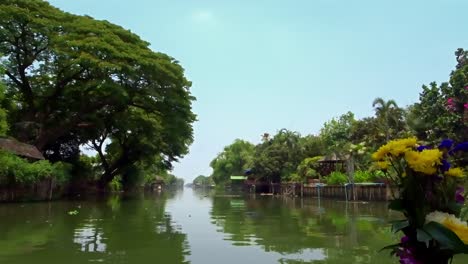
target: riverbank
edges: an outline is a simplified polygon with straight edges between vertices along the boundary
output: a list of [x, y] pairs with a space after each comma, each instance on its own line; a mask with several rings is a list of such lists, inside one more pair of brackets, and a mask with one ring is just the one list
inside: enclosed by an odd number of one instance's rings
[[249, 193], [253, 193], [288, 196], [311, 197], [320, 197], [339, 200], [354, 201], [387, 201], [393, 198], [396, 192], [396, 188], [385, 184], [376, 183], [374, 184], [355, 184], [333, 185], [313, 185], [313, 186], [296, 183], [272, 184], [256, 183], [258, 184], [245, 184], [243, 187], [243, 191]]

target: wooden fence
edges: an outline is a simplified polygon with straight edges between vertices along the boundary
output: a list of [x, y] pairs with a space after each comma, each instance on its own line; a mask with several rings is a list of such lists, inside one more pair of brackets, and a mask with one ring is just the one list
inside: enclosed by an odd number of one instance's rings
[[0, 186], [0, 202], [7, 202], [30, 201], [40, 201], [51, 200], [58, 197], [62, 194], [63, 190], [59, 187], [57, 185], [53, 179], [46, 179], [30, 186], [16, 186], [12, 188], [9, 188], [5, 186]]
[[393, 193], [397, 190], [387, 185], [348, 185], [346, 186], [331, 186], [303, 187], [303, 196], [322, 197], [339, 199], [346, 200], [373, 201], [387, 201], [393, 197]]
[[337, 186], [304, 186], [300, 184], [271, 184], [267, 189], [265, 184], [250, 186], [247, 189], [251, 192], [259, 192], [264, 193], [279, 194], [287, 196], [319, 197], [353, 201], [388, 201], [397, 193], [396, 188], [385, 184], [367, 185], [350, 185], [352, 184]]

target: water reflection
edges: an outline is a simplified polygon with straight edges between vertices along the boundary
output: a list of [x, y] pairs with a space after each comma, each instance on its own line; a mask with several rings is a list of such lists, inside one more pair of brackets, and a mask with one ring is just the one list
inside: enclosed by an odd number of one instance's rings
[[260, 245], [265, 252], [275, 251], [283, 255], [277, 262], [282, 263], [375, 263], [378, 259], [379, 263], [393, 263], [386, 253], [378, 254], [378, 250], [393, 241], [387, 225], [388, 220], [393, 217], [387, 210], [385, 203], [347, 203], [328, 200], [322, 201], [314, 199], [288, 199], [272, 197], [259, 197], [248, 199], [213, 196], [212, 223], [218, 226], [220, 232], [225, 232], [225, 239], [238, 246]]
[[[0, 218], [2, 222], [0, 229], [0, 263], [18, 264], [35, 263], [85, 263], [89, 262], [112, 263], [189, 263], [186, 259], [189, 253], [189, 247], [186, 236], [180, 229], [165, 209], [168, 197], [164, 196], [156, 197], [142, 197], [122, 198], [114, 197], [107, 201], [94, 201], [43, 203], [17, 205], [0, 205]], [[69, 215], [68, 211], [78, 211], [77, 215]]]
[[[205, 192], [187, 190], [182, 194], [163, 194], [159, 196], [117, 197], [103, 201], [86, 201], [0, 205], [0, 263], [17, 264], [43, 263], [52, 264], [78, 264], [94, 262], [124, 264], [166, 263], [223, 264], [254, 263], [261, 264], [282, 263], [287, 264], [310, 263], [396, 263], [395, 259], [389, 257], [388, 252], [378, 253], [379, 249], [395, 241], [388, 229], [388, 221], [396, 216], [389, 213], [384, 203], [370, 203], [364, 204], [312, 199], [286, 199], [274, 197], [242, 197], [238, 195], [219, 196], [211, 191]], [[455, 263], [468, 263], [466, 258], [456, 258]], [[75, 210], [79, 213], [73, 216], [67, 213]]]
[[98, 229], [93, 223], [88, 223], [90, 224], [86, 224], [81, 228], [77, 228], [75, 231], [73, 242], [77, 244], [81, 245], [81, 252], [106, 252], [107, 247], [103, 240], [103, 231]]

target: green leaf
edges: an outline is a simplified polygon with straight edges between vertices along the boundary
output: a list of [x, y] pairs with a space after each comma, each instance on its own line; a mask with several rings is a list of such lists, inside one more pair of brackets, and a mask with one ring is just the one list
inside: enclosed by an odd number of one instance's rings
[[409, 226], [409, 224], [408, 220], [397, 220], [399, 221], [394, 221], [392, 224], [392, 232], [396, 233], [401, 230]]
[[426, 247], [429, 247], [429, 244], [432, 239], [431, 235], [430, 235], [425, 231], [421, 229], [417, 229], [417, 240], [420, 242], [424, 242], [426, 245]]
[[456, 234], [452, 231], [448, 229], [444, 226], [438, 223], [434, 222], [430, 222], [424, 226], [423, 230], [427, 233], [440, 244], [442, 249], [449, 249], [457, 253], [468, 253], [468, 246], [464, 244]]
[[382, 251], [391, 249], [394, 250], [401, 245], [399, 244], [401, 243], [396, 243], [398, 244], [394, 244], [386, 246], [379, 250], [379, 252], [383, 252]]
[[447, 206], [449, 210], [451, 210], [455, 215], [459, 215], [463, 207], [463, 205], [455, 202], [450, 202]]

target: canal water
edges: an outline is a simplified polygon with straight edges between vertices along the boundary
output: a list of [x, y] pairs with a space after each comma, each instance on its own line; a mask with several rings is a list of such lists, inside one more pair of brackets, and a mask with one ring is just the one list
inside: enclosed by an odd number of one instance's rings
[[[232, 195], [222, 195], [189, 189], [182, 191], [124, 198], [114, 197], [106, 200], [88, 199], [84, 201], [65, 201], [46, 203], [0, 204], [0, 263], [17, 264], [58, 264], [93, 263], [138, 264], [154, 263], [169, 264], [185, 263], [202, 264], [228, 264], [251, 263], [260, 264], [283, 263], [293, 264], [302, 263], [398, 263], [386, 253], [378, 250], [398, 239], [390, 233], [387, 222], [397, 216], [387, 211], [385, 203], [351, 203], [313, 198], [300, 199], [261, 196], [247, 197]], [[460, 258], [453, 263], [468, 263]]]

